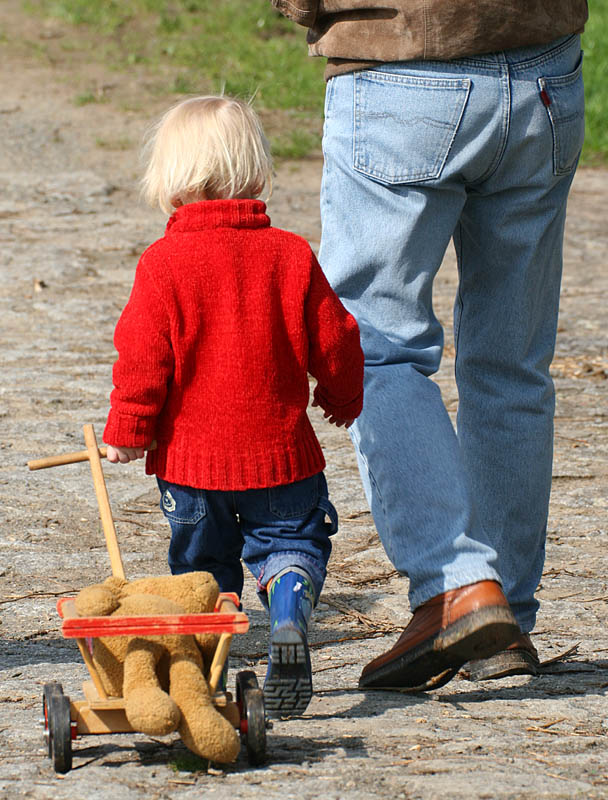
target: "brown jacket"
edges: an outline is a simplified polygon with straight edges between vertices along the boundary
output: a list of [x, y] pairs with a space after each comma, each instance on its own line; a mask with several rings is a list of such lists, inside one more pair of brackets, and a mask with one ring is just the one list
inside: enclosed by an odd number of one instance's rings
[[375, 62], [417, 60], [447, 60], [505, 49], [548, 43], [562, 36], [582, 31], [588, 16], [587, 0], [270, 0], [283, 15], [308, 28], [309, 55], [328, 57], [327, 79], [335, 74], [363, 68]]

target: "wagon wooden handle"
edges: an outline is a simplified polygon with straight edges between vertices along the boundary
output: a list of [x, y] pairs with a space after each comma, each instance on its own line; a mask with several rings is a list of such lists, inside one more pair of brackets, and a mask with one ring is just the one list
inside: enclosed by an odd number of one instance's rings
[[[66, 453], [61, 455], [45, 457], [38, 459], [28, 461], [27, 465], [30, 470], [36, 470], [89, 460], [89, 454], [88, 450], [83, 450], [70, 453]], [[99, 447], [99, 454], [100, 458], [105, 458], [107, 454], [107, 447]]]
[[[92, 424], [88, 424], [83, 427], [86, 450], [38, 459], [27, 462], [28, 469], [33, 470], [89, 460], [90, 464], [100, 515], [113, 575], [124, 579], [125, 575], [109, 500], [101, 463], [101, 458], [107, 457], [107, 447], [98, 447], [98, 445]], [[154, 440], [148, 449], [152, 450], [156, 449], [157, 444]]]
[[[50, 456], [28, 461], [27, 465], [30, 470], [37, 470], [57, 466], [73, 463], [81, 462], [89, 460], [89, 449], [54, 456]], [[107, 448], [103, 446], [98, 448], [99, 458], [106, 458], [107, 454]], [[148, 449], [152, 450], [156, 449], [157, 445], [156, 441], [153, 441]]]
[[[221, 677], [224, 666], [229, 653], [232, 637], [232, 631], [225, 629], [220, 636], [216, 648], [210, 669], [208, 678], [209, 690], [212, 696], [216, 693]], [[220, 596], [219, 609], [220, 612], [229, 613], [238, 616], [239, 612], [233, 598]]]
[[117, 537], [101, 463], [99, 450], [94, 430], [92, 424], [88, 424], [83, 427], [85, 443], [87, 445], [88, 459], [90, 463], [94, 486], [98, 502], [99, 511], [112, 570], [113, 576], [124, 579], [125, 575]]

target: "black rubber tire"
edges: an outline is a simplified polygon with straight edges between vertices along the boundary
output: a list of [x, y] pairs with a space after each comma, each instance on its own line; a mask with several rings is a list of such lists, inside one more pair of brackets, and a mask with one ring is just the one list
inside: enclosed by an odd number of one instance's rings
[[72, 749], [70, 703], [69, 698], [62, 694], [56, 693], [49, 696], [48, 703], [49, 748], [55, 771], [64, 774], [70, 771], [72, 767]]
[[247, 722], [246, 744], [248, 763], [253, 766], [258, 766], [265, 762], [266, 758], [266, 723], [263, 691], [258, 688], [250, 688], [245, 691], [245, 711]]
[[48, 757], [52, 759], [51, 742], [49, 727], [49, 713], [48, 709], [51, 696], [56, 694], [63, 695], [62, 685], [57, 682], [49, 682], [43, 686], [43, 695], [42, 704], [43, 716]]
[[245, 670], [237, 673], [236, 678], [236, 701], [240, 710], [241, 718], [246, 724], [246, 731], [243, 735], [246, 746], [249, 765], [256, 766], [262, 764], [266, 759], [266, 721], [263, 691], [260, 689], [257, 677], [252, 670]]
[[[252, 670], [244, 670], [237, 673], [236, 678], [236, 701], [240, 708], [244, 702], [244, 694], [247, 689], [259, 689], [259, 685], [257, 677]], [[241, 708], [241, 715], [243, 719], [245, 717]]]

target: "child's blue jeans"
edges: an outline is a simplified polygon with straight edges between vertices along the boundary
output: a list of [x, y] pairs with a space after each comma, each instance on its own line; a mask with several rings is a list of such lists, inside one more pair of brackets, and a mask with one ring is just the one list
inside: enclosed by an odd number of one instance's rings
[[171, 573], [176, 574], [199, 570], [211, 572], [224, 592], [234, 592], [241, 596], [243, 585], [241, 558], [257, 580], [260, 596], [264, 601], [266, 584], [280, 571], [287, 567], [297, 566], [305, 570], [311, 577], [318, 600], [326, 575], [326, 567], [331, 551], [330, 536], [337, 531], [337, 512], [329, 500], [326, 479], [322, 472], [312, 477], [282, 486], [242, 491], [203, 490], [171, 483], [157, 478], [161, 494], [160, 506], [170, 525], [172, 533], [168, 557]]

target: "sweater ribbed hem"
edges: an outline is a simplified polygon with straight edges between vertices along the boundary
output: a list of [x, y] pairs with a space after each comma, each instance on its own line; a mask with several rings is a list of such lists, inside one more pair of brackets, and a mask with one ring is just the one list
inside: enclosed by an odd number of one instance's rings
[[277, 445], [275, 449], [271, 447], [259, 453], [234, 453], [225, 450], [212, 452], [202, 447], [195, 447], [185, 434], [176, 433], [169, 444], [159, 441], [156, 450], [147, 452], [146, 473], [155, 475], [169, 482], [201, 489], [229, 491], [240, 491], [283, 485], [307, 478], [325, 469], [325, 460], [320, 446], [312, 429], [305, 431], [296, 441]]

